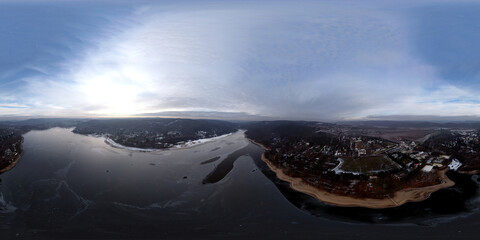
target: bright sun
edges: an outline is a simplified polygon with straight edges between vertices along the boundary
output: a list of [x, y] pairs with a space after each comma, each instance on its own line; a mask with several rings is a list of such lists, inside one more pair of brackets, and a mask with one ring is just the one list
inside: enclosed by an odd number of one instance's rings
[[106, 71], [101, 74], [84, 81], [81, 87], [81, 91], [90, 105], [93, 106], [91, 112], [92, 114], [105, 115], [131, 115], [139, 113], [143, 109], [137, 102], [137, 96], [145, 90], [145, 75], [130, 68], [125, 68], [119, 71]]

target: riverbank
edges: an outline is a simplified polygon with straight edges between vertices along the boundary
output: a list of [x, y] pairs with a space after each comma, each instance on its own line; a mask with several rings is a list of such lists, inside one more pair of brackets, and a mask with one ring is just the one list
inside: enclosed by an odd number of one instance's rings
[[[433, 193], [441, 189], [451, 187], [455, 185], [455, 183], [449, 179], [446, 175], [448, 168], [441, 170], [437, 170], [442, 182], [440, 184], [418, 188], [408, 188], [400, 190], [392, 194], [394, 196], [388, 196], [382, 199], [366, 198], [358, 198], [334, 194], [312, 186], [306, 183], [300, 178], [291, 177], [285, 174], [282, 169], [278, 168], [265, 157], [265, 154], [262, 154], [262, 159], [274, 173], [275, 172], [277, 177], [282, 180], [290, 183], [291, 188], [295, 190], [312, 196], [323, 202], [333, 205], [345, 207], [361, 207], [377, 209], [397, 207], [408, 202], [417, 202], [425, 200]], [[266, 150], [269, 150], [265, 146], [248, 138], [246, 138]]]
[[480, 174], [480, 170], [470, 170], [468, 171], [458, 171], [459, 173], [469, 175], [473, 175]]
[[248, 138], [245, 134], [245, 138], [256, 145], [260, 146], [261, 148], [265, 150], [266, 151], [271, 149], [262, 144], [258, 142], [257, 142], [254, 140], [250, 138]]
[[172, 147], [160, 149], [154, 149], [140, 148], [124, 146], [105, 136], [99, 136], [105, 138], [105, 143], [112, 147], [131, 151], [140, 152], [155, 152], [173, 150], [177, 150], [188, 149], [208, 143], [229, 136], [236, 134], [244, 134], [244, 130], [239, 130], [236, 132], [230, 133], [215, 137], [188, 141], [182, 144], [173, 145]]
[[363, 207], [376, 209], [397, 207], [408, 202], [416, 202], [426, 200], [432, 193], [441, 189], [453, 186], [455, 183], [449, 179], [445, 174], [448, 169], [438, 171], [442, 179], [442, 183], [436, 185], [419, 188], [409, 188], [400, 190], [394, 193], [393, 197], [389, 197], [381, 199], [365, 198], [357, 198], [346, 196], [333, 194], [323, 190], [319, 189], [307, 184], [300, 178], [294, 178], [287, 175], [280, 169], [276, 167], [262, 154], [262, 159], [269, 167], [273, 171], [274, 171], [279, 179], [289, 182], [292, 188], [298, 191], [312, 196], [323, 202], [337, 206], [350, 207]]

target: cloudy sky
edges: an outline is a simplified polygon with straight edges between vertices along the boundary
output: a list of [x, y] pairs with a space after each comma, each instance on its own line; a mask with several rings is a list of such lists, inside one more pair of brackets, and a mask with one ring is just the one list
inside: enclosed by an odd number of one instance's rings
[[475, 118], [480, 112], [480, 1], [470, 1], [224, 1], [0, 1], [0, 117], [31, 116], [71, 117], [159, 116], [163, 112], [173, 113], [184, 112], [213, 117], [217, 114], [243, 118], [267, 118], [332, 120], [415, 117], [434, 116]]

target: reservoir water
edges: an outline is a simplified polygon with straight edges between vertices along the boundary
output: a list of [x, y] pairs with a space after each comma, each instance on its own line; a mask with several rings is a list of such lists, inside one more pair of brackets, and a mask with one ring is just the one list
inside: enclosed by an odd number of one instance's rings
[[466, 176], [454, 173], [448, 175], [457, 183], [454, 187], [434, 193], [428, 200], [420, 203], [409, 203], [399, 208], [380, 210], [335, 207], [321, 203], [309, 196], [290, 189], [287, 183], [278, 180], [261, 160], [262, 149], [248, 141], [241, 131], [226, 137], [190, 148], [151, 152], [139, 152], [115, 148], [106, 144], [102, 138], [73, 134], [70, 129], [53, 128], [45, 131], [32, 131], [24, 135], [24, 155], [14, 169], [0, 176], [0, 229], [1, 239], [30, 239], [34, 238], [59, 239], [70, 237], [90, 239], [109, 238], [221, 239], [225, 238], [278, 239], [334, 239], [354, 237], [358, 239], [385, 239], [426, 238], [449, 239], [453, 237], [469, 239], [478, 237], [480, 224], [478, 184], [477, 176]]

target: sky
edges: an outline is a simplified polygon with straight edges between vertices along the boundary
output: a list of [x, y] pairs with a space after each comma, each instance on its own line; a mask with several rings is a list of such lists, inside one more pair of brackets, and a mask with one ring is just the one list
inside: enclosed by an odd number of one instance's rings
[[419, 119], [442, 118], [466, 120], [480, 118], [480, 1], [379, 1], [105, 1], [4, 1], [0, 0], [0, 118], [29, 117], [89, 117], [176, 116], [243, 119], [347, 120], [362, 119]]

